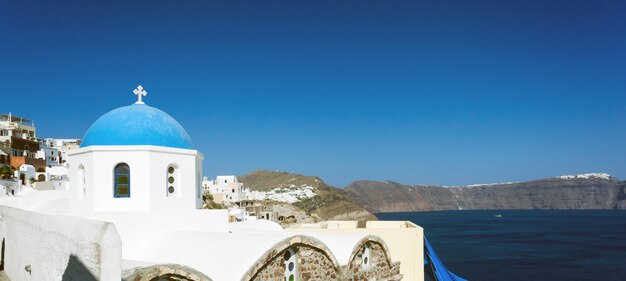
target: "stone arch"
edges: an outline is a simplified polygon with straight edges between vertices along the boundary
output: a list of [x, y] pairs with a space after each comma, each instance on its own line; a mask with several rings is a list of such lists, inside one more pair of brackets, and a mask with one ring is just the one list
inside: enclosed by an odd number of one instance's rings
[[37, 180], [41, 182], [44, 181], [46, 181], [46, 176], [44, 174], [40, 174], [39, 176], [38, 174]]
[[159, 265], [155, 265], [146, 267], [139, 267], [126, 270], [122, 273], [122, 281], [164, 281], [168, 280], [187, 281], [212, 281], [212, 279], [200, 272], [192, 268], [186, 266], [175, 264], [163, 264]]
[[282, 240], [264, 253], [244, 275], [241, 280], [246, 281], [266, 280], [281, 281], [285, 280], [284, 271], [284, 262], [283, 257], [284, 253], [290, 249], [294, 249], [298, 256], [297, 272], [302, 278], [302, 280], [341, 280], [341, 269], [337, 260], [327, 246], [319, 240], [308, 236], [297, 235]]
[[[399, 268], [400, 264], [399, 262], [394, 263], [391, 258], [388, 248], [383, 240], [375, 236], [366, 236], [356, 244], [350, 257], [350, 262], [343, 268], [344, 278], [351, 280], [397, 280], [394, 278], [400, 278]], [[364, 253], [369, 252], [369, 263], [371, 266], [364, 266]]]

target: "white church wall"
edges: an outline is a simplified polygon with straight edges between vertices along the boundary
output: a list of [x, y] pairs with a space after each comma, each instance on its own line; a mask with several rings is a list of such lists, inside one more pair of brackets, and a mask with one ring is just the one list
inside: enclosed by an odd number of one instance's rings
[[202, 195], [203, 193], [202, 180], [203, 162], [204, 156], [200, 153], [201, 157], [196, 157], [196, 207], [197, 209], [201, 209], [203, 205]]
[[[87, 210], [101, 212], [114, 212], [175, 210], [193, 210], [202, 207], [200, 172], [202, 168], [203, 155], [195, 150], [150, 146], [92, 146], [71, 151], [69, 156], [70, 174], [71, 182], [70, 186], [73, 197], [73, 210]], [[126, 163], [130, 169], [130, 197], [115, 198], [114, 193], [114, 167], [121, 163]], [[171, 165], [175, 167], [175, 192], [168, 195], [168, 168]], [[81, 183], [81, 176], [85, 184]]]
[[[94, 197], [94, 211], [100, 212], [139, 211], [146, 211], [150, 210], [150, 196], [151, 186], [155, 180], [150, 177], [150, 153], [146, 150], [142, 151], [134, 150], [120, 149], [121, 147], [103, 147], [93, 151], [93, 177], [91, 181], [93, 185]], [[117, 165], [125, 162], [130, 167], [130, 197], [114, 197], [114, 170]]]
[[92, 181], [94, 168], [93, 163], [93, 158], [91, 154], [87, 152], [90, 150], [85, 150], [81, 151], [76, 151], [68, 160], [70, 184], [70, 193], [71, 203], [70, 210], [93, 211], [94, 199], [94, 194]]
[[[197, 187], [200, 183], [196, 178], [196, 171], [202, 169], [201, 164], [203, 156], [195, 150], [191, 150], [159, 147], [152, 147], [150, 156], [151, 190], [150, 208], [154, 211], [167, 211], [173, 208], [183, 210], [187, 209], [192, 210], [197, 209]], [[174, 174], [169, 174], [168, 169], [170, 166], [174, 167]], [[170, 186], [174, 188], [174, 192], [170, 194], [168, 190]], [[171, 185], [168, 180], [170, 176], [174, 179]], [[199, 162], [200, 166], [196, 163]]]
[[32, 280], [44, 281], [51, 280], [121, 280], [121, 263], [122, 247], [121, 240], [114, 226], [110, 223], [60, 215], [54, 215], [31, 212], [4, 206], [0, 206], [0, 237], [4, 242], [4, 258], [5, 272], [12, 281]]

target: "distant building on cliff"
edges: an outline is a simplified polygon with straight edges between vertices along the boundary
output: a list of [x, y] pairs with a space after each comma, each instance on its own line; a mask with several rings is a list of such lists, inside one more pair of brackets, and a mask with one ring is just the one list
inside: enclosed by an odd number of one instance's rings
[[203, 177], [202, 184], [203, 191], [208, 192], [213, 195], [215, 203], [221, 203], [229, 205], [233, 203], [248, 199], [249, 190], [244, 187], [243, 183], [238, 182], [237, 177], [233, 175], [228, 176], [217, 176], [215, 180], [209, 180], [208, 177]]

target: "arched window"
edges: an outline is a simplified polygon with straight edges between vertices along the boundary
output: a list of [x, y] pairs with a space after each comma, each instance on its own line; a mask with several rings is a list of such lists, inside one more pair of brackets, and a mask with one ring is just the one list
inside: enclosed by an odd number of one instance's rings
[[78, 191], [78, 198], [81, 199], [83, 198], [85, 193], [86, 193], [85, 178], [85, 170], [83, 165], [81, 163], [78, 168], [78, 175], [76, 181], [77, 181]]
[[130, 170], [129, 166], [125, 163], [121, 163], [116, 165], [114, 169], [114, 198], [126, 198], [130, 197]]

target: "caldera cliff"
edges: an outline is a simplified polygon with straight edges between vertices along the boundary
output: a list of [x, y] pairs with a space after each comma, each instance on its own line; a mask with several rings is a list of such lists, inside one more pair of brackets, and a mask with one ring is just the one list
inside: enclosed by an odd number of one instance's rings
[[523, 182], [450, 187], [419, 185], [406, 185], [389, 181], [356, 181], [344, 189], [360, 206], [371, 212], [400, 212], [423, 211], [456, 210], [520, 209], [626, 209], [626, 182], [606, 174], [584, 174], [586, 175], [567, 176]]

